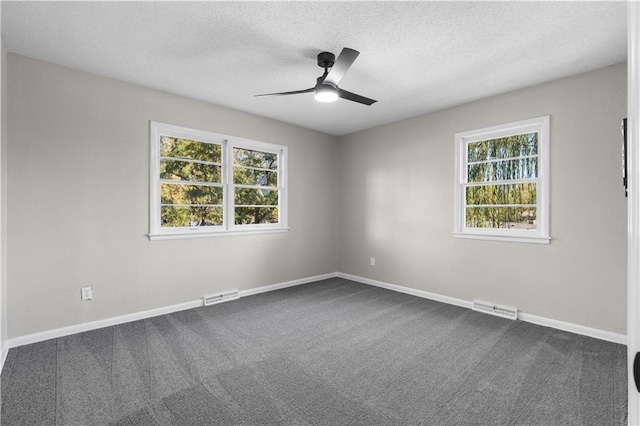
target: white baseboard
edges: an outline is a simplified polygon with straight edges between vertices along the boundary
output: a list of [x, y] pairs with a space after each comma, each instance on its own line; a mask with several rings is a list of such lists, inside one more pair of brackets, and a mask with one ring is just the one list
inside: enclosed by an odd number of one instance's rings
[[8, 345], [2, 345], [0, 341], [0, 373], [2, 370], [8, 354], [8, 349], [9, 351]]
[[531, 323], [570, 332], [611, 342], [626, 345], [627, 343], [627, 336], [622, 334], [612, 332], [566, 322], [539, 316], [522, 312], [518, 312], [518, 316], [520, 320]]
[[335, 278], [339, 274], [334, 272], [334, 273], [323, 274], [290, 281], [276, 284], [253, 288], [254, 289], [243, 290], [239, 291], [239, 296], [244, 297], [285, 288], [318, 281], [333, 278]]
[[7, 347], [12, 348], [70, 335], [134, 321], [171, 313], [201, 306], [203, 305], [202, 299], [197, 300], [159, 308], [109, 318], [70, 326], [26, 335], [7, 340]]
[[[25, 345], [78, 333], [116, 325], [203, 306], [202, 299], [183, 303], [105, 319], [21, 336], [7, 340], [2, 348], [0, 346], [0, 372], [5, 361], [9, 349]], [[449, 304], [471, 309], [473, 302], [447, 296], [353, 275], [339, 272], [334, 272], [251, 289], [239, 291], [239, 296], [244, 297], [331, 278], [338, 277], [358, 282]], [[528, 322], [557, 329], [626, 345], [627, 337], [624, 335], [579, 325], [519, 312], [519, 319]]]
[[[2, 364], [3, 363], [8, 349], [74, 334], [130, 322], [198, 307], [203, 305], [203, 299], [196, 300], [173, 305], [115, 317], [75, 325], [21, 336], [7, 340], [3, 352]], [[290, 281], [246, 290], [239, 291], [239, 296], [244, 297], [265, 292], [271, 291], [335, 277], [337, 273], [330, 273]]]
[[[570, 332], [611, 342], [627, 345], [627, 336], [612, 332], [597, 329], [581, 325], [575, 324], [529, 314], [522, 312], [518, 312], [518, 319], [526, 322]], [[471, 309], [473, 302], [442, 295], [379, 281], [363, 277], [338, 272], [336, 276], [358, 282], [388, 289], [454, 305]]]
[[468, 301], [425, 291], [411, 288], [388, 283], [367, 278], [344, 273], [337, 273], [338, 277], [362, 283], [384, 288], [391, 290], [416, 296], [449, 304], [471, 309], [473, 304], [471, 301]]

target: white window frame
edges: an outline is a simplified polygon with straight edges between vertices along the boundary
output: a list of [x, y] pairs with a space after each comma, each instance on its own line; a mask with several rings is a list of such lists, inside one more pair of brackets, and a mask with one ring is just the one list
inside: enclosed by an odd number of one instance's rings
[[[454, 218], [454, 237], [459, 238], [546, 244], [550, 244], [549, 223], [549, 151], [550, 129], [550, 115], [534, 118], [455, 134]], [[472, 228], [466, 227], [465, 218], [465, 189], [467, 182], [467, 147], [469, 143], [533, 132], [538, 133], [538, 176], [535, 180], [537, 187], [537, 230], [490, 228]]]
[[[160, 122], [150, 121], [150, 187], [149, 240], [156, 240], [213, 237], [220, 236], [258, 234], [282, 232], [288, 231], [288, 224], [287, 164], [288, 150], [286, 146], [243, 138], [204, 131]], [[161, 224], [160, 165], [160, 135], [165, 135], [211, 143], [219, 144], [222, 148], [222, 181], [220, 185], [223, 189], [223, 222], [221, 226], [169, 227], [162, 228]], [[278, 202], [279, 222], [270, 224], [258, 224], [236, 225], [234, 218], [234, 210], [235, 206], [234, 191], [237, 186], [233, 182], [233, 148], [273, 153], [278, 155], [278, 182], [277, 189], [279, 193]]]

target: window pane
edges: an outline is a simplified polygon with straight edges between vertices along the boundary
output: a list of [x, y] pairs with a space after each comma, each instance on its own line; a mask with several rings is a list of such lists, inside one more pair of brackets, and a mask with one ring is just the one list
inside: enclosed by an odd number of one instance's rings
[[522, 184], [491, 185], [471, 186], [465, 187], [466, 193], [465, 200], [467, 205], [482, 205], [505, 204], [536, 204], [537, 200], [537, 189], [535, 183], [526, 183]]
[[203, 142], [161, 135], [160, 155], [164, 157], [182, 158], [221, 163], [221, 145], [217, 144]]
[[241, 184], [266, 186], [277, 187], [277, 171], [268, 171], [256, 169], [238, 168], [234, 168], [234, 183]]
[[471, 228], [495, 228], [522, 229], [533, 230], [537, 229], [537, 222], [536, 218], [537, 210], [535, 207], [468, 207], [465, 211], [465, 219], [466, 227]]
[[278, 207], [235, 207], [235, 225], [258, 224], [278, 223], [279, 221]]
[[196, 163], [173, 160], [160, 160], [160, 179], [167, 179], [201, 182], [221, 183], [222, 170], [221, 166], [200, 163]]
[[218, 226], [222, 226], [223, 211], [223, 207], [181, 206], [161, 206], [161, 227], [168, 227]]
[[251, 205], [278, 205], [278, 191], [276, 190], [241, 188], [235, 188], [235, 204], [244, 206]]
[[510, 158], [531, 155], [537, 155], [538, 133], [529, 133], [469, 143], [467, 145], [468, 162], [484, 161], [493, 159]]
[[164, 183], [161, 186], [161, 204], [222, 204], [223, 196], [223, 188], [216, 186], [190, 185], [184, 185]]
[[509, 160], [486, 163], [479, 163], [468, 165], [467, 182], [486, 182], [506, 180], [532, 179], [537, 177], [537, 157], [532, 158], [525, 158], [514, 160]]
[[276, 170], [277, 168], [277, 154], [238, 148], [234, 148], [233, 152], [234, 160], [234, 164], [237, 165], [249, 167], [253, 167]]

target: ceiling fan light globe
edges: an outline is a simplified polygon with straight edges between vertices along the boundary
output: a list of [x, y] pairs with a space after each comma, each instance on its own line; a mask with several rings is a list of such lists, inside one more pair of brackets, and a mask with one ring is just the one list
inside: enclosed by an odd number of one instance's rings
[[317, 89], [315, 95], [315, 100], [319, 102], [323, 102], [325, 103], [332, 102], [336, 101], [339, 97], [337, 91], [333, 88], [329, 86], [325, 86]]

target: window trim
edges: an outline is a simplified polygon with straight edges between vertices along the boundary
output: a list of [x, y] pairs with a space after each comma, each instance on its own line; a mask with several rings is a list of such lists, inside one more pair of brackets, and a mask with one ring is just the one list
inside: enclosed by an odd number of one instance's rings
[[[150, 121], [149, 128], [150, 141], [149, 222], [149, 230], [148, 239], [154, 240], [200, 238], [236, 235], [249, 235], [288, 232], [288, 184], [287, 177], [288, 173], [287, 164], [288, 150], [286, 146], [200, 130], [154, 121]], [[161, 135], [167, 135], [204, 142], [219, 144], [221, 148], [222, 177], [220, 182], [223, 189], [223, 224], [219, 226], [208, 226], [161, 228], [160, 191], [160, 146], [159, 139]], [[274, 224], [258, 224], [236, 225], [234, 219], [234, 191], [235, 185], [233, 181], [233, 148], [238, 148], [278, 154], [278, 185], [275, 189], [279, 191], [278, 203], [279, 215], [279, 222]]]
[[263, 152], [274, 153], [278, 155], [278, 186], [276, 187], [279, 192], [278, 202], [279, 216], [280, 221], [276, 224], [256, 224], [238, 225], [232, 220], [228, 225], [228, 229], [227, 233], [246, 233], [251, 231], [260, 233], [271, 230], [280, 231], [286, 229], [287, 219], [287, 190], [288, 186], [287, 177], [288, 173], [287, 166], [287, 148], [286, 146], [234, 137], [228, 140], [225, 154], [228, 166], [225, 171], [226, 179], [231, 190], [225, 192], [229, 198], [229, 202], [225, 203], [226, 217], [233, 218], [235, 203], [233, 195], [237, 186], [233, 181], [233, 173], [234, 169], [233, 158], [233, 149], [237, 147], [242, 149], [257, 150]]
[[[454, 238], [517, 242], [526, 243], [549, 244], [551, 239], [549, 232], [549, 151], [550, 129], [550, 115], [468, 131], [455, 133], [454, 196]], [[465, 226], [465, 194], [464, 189], [467, 182], [467, 162], [466, 147], [468, 143], [532, 132], [538, 132], [538, 176], [535, 180], [537, 181], [537, 229], [533, 230], [494, 228], [469, 228]]]

